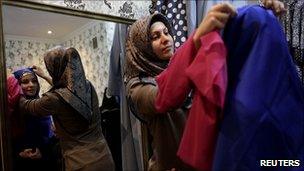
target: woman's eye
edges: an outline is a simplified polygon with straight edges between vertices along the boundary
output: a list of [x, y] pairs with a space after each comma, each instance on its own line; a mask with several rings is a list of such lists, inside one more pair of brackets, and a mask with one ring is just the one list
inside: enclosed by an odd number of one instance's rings
[[159, 36], [157, 35], [153, 35], [152, 38], [152, 40], [157, 40]]
[[21, 84], [28, 84], [30, 82], [27, 80], [23, 80], [22, 79]]

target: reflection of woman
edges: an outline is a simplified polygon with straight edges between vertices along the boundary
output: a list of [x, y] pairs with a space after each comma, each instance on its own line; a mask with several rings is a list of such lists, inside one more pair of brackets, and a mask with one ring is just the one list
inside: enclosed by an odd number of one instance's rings
[[[216, 29], [220, 29], [224, 27], [229, 17], [235, 15], [235, 11], [229, 4], [220, 4], [213, 7], [197, 29], [191, 38], [174, 54], [173, 41], [170, 25], [168, 21], [164, 16], [157, 14], [143, 18], [137, 21], [131, 26], [126, 46], [126, 60], [125, 77], [127, 93], [134, 113], [145, 122], [152, 137], [152, 144], [153, 154], [149, 162], [148, 170], [170, 170], [173, 168], [180, 170], [185, 170], [189, 169], [177, 158], [176, 154], [184, 127], [185, 121], [187, 116], [182, 109], [182, 104], [191, 88], [191, 84], [186, 76], [185, 70], [193, 61], [197, 51], [201, 46], [201, 37]], [[205, 170], [211, 170], [212, 155], [205, 158], [211, 158], [206, 165], [210, 168]], [[169, 67], [167, 68], [168, 62], [172, 56]], [[208, 153], [212, 153], [212, 149], [207, 149]]]
[[56, 47], [46, 53], [44, 58], [47, 70], [52, 78], [53, 88], [39, 99], [27, 100], [21, 96], [20, 101], [20, 108], [25, 111], [34, 115], [45, 116], [52, 114], [56, 128], [56, 132], [59, 138], [65, 163], [66, 171], [77, 170], [114, 170], [113, 160], [111, 154], [101, 131], [101, 121], [99, 112], [97, 95], [94, 88], [86, 78], [84, 72], [80, 57], [77, 51], [73, 48], [66, 49], [62, 47]]
[[[44, 167], [48, 168], [52, 167], [51, 160], [50, 156], [47, 149], [53, 135], [51, 128], [51, 118], [48, 116], [40, 117], [29, 115], [21, 115], [17, 105], [16, 101], [12, 103], [9, 101], [12, 111], [9, 118], [11, 126], [11, 133], [13, 146], [14, 162], [15, 160], [14, 166], [15, 166], [14, 170], [40, 170]], [[16, 71], [13, 73], [15, 78], [12, 77], [8, 78], [8, 82], [9, 86], [17, 85], [15, 90], [18, 94], [19, 89], [17, 83], [18, 82], [26, 99], [34, 99], [39, 98], [39, 92], [40, 88], [37, 77], [33, 70], [28, 68], [27, 68]], [[10, 96], [15, 92], [10, 91], [12, 89], [9, 89], [9, 98], [14, 96]]]

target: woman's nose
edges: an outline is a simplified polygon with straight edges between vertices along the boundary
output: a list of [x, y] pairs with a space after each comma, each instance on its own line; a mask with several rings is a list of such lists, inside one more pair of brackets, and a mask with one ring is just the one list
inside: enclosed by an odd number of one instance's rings
[[29, 83], [29, 86], [34, 86], [34, 84], [31, 80]]
[[164, 34], [163, 33], [161, 37], [162, 43], [167, 43], [169, 40], [169, 35]]

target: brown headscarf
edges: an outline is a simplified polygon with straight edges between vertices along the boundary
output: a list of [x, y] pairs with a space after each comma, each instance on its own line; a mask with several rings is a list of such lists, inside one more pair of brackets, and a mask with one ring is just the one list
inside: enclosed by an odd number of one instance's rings
[[46, 67], [49, 73], [52, 78], [53, 84], [54, 85], [52, 89], [56, 92], [69, 104], [76, 110], [86, 119], [91, 122], [92, 110], [92, 92], [91, 94], [92, 88], [91, 83], [86, 79], [80, 56], [76, 49], [72, 48], [65, 48], [61, 46], [58, 46], [48, 51], [44, 56], [44, 59]]
[[126, 45], [126, 62], [124, 68], [124, 74], [125, 84], [131, 85], [134, 84], [129, 82], [132, 78], [132, 82], [137, 81], [139, 76], [141, 75], [154, 77], [163, 71], [167, 67], [168, 61], [166, 61], [159, 59], [152, 49], [151, 41], [150, 30], [151, 25], [157, 21], [163, 22], [168, 29], [170, 35], [172, 36], [171, 26], [166, 17], [161, 14], [155, 14], [140, 19], [133, 23], [129, 31], [127, 40]]

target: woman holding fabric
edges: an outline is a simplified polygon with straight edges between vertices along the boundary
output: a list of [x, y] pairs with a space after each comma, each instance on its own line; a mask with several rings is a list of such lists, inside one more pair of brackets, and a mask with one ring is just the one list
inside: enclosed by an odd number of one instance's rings
[[[136, 21], [131, 27], [129, 33], [126, 45], [125, 84], [130, 105], [132, 112], [146, 124], [152, 140], [151, 144], [153, 153], [149, 161], [148, 170], [190, 170], [193, 169], [183, 163], [176, 155], [187, 117], [185, 113], [183, 102], [184, 102], [191, 89], [195, 88], [195, 82], [199, 78], [197, 77], [190, 81], [192, 75], [199, 74], [203, 67], [197, 67], [200, 62], [204, 60], [202, 53], [209, 52], [214, 52], [214, 58], [225, 56], [226, 52], [225, 47], [218, 33], [214, 32], [208, 35], [211, 31], [224, 28], [228, 19], [236, 14], [235, 8], [228, 4], [219, 4], [214, 6], [203, 20], [197, 29], [181, 47], [175, 53], [174, 51], [171, 27], [166, 17], [160, 14], [155, 14]], [[214, 146], [214, 137], [211, 137], [209, 142], [205, 157], [204, 170], [211, 170]], [[284, 6], [281, 2], [275, 1], [265, 1], [264, 4], [278, 13], [284, 11]], [[219, 93], [223, 98], [225, 87], [225, 78], [220, 77]], [[218, 58], [216, 66], [223, 66], [225, 59]], [[215, 72], [222, 72], [226, 67], [218, 67]], [[217, 119], [210, 117], [211, 122]], [[213, 124], [211, 131], [214, 131]], [[192, 70], [188, 69], [192, 65]], [[211, 39], [217, 41], [210, 41]]]

